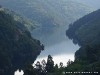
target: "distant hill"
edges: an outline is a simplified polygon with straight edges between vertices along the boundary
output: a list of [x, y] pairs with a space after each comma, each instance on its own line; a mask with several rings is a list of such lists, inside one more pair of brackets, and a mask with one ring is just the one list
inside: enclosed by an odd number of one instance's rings
[[35, 24], [29, 19], [18, 14], [13, 11], [10, 10], [1, 6], [0, 10], [1, 10], [8, 14], [11, 14], [15, 21], [18, 21], [22, 23], [22, 25], [23, 23], [27, 30], [28, 29], [30, 31], [36, 28], [37, 27], [36, 24]]
[[[80, 3], [82, 3], [86, 5], [96, 9], [100, 9], [100, 0], [75, 0], [76, 1]], [[74, 0], [73, 0], [73, 1], [74, 1]]]
[[14, 72], [18, 69], [24, 69], [25, 67], [26, 66], [33, 63], [37, 56], [40, 54], [41, 50], [43, 50], [43, 46], [41, 46], [40, 41], [32, 38], [30, 33], [27, 29], [23, 23], [23, 22], [18, 21], [20, 20], [15, 20], [14, 16], [13, 18], [14, 14], [8, 13], [10, 11], [5, 10], [5, 9], [0, 7], [0, 75], [14, 75]]
[[[77, 68], [77, 71], [81, 71], [79, 70], [83, 71], [87, 70], [88, 72], [93, 71], [91, 72], [97, 71], [95, 72], [100, 72], [100, 10], [96, 10], [98, 11], [93, 12], [90, 14], [89, 14], [78, 20], [72, 24], [70, 26], [66, 33], [69, 38], [72, 39], [73, 39], [74, 43], [78, 43], [81, 47], [75, 54], [75, 64], [74, 64], [71, 66], [74, 70], [76, 67], [75, 65], [78, 64], [76, 65], [81, 67], [78, 67], [82, 69], [79, 69]], [[92, 69], [89, 69], [90, 68]]]
[[[37, 29], [33, 30], [32, 33], [33, 37], [40, 39], [43, 43], [47, 45], [47, 44], [52, 45], [52, 44], [62, 42], [65, 38], [65, 32], [69, 24], [73, 22], [79, 18], [83, 16], [92, 11], [94, 10], [90, 8], [89, 7], [71, 0], [28, 0], [30, 1], [24, 0], [11, 0], [3, 1], [5, 0], [0, 0], [0, 3], [4, 6], [10, 8], [10, 9], [15, 11], [19, 13], [24, 16], [25, 16], [33, 21], [37, 27]], [[57, 38], [59, 39], [56, 39]], [[45, 40], [46, 39], [48, 40]]]
[[100, 28], [99, 25], [100, 21], [99, 23], [100, 15], [100, 10], [98, 10], [94, 12], [90, 14], [89, 14], [78, 20], [72, 24], [70, 24], [70, 26], [68, 30], [67, 31], [67, 36], [68, 34], [69, 38], [74, 39], [72, 38], [76, 39], [76, 43], [78, 39], [78, 43], [81, 45], [87, 44], [88, 43], [92, 43], [90, 44], [95, 43], [97, 43], [94, 41], [98, 39], [97, 38], [99, 34], [100, 30], [98, 29]]

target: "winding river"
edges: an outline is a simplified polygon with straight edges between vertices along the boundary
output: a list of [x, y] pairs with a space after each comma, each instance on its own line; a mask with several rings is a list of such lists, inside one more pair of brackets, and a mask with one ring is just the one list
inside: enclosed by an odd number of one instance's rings
[[79, 47], [76, 43], [76, 45], [71, 41], [73, 40], [71, 40], [66, 37], [66, 40], [63, 41], [57, 44], [49, 46], [45, 46], [45, 50], [41, 52], [41, 53], [37, 58], [35, 62], [36, 64], [37, 61], [41, 61], [40, 62], [44, 59], [47, 60], [48, 55], [51, 55], [53, 57], [54, 63], [59, 65], [60, 62], [63, 62], [64, 66], [68, 65], [66, 64], [69, 59], [72, 59], [70, 60], [74, 61], [74, 55], [77, 49], [78, 51]]
[[[76, 45], [71, 41], [73, 40], [71, 40], [66, 37], [66, 40], [65, 40], [60, 43], [50, 46], [45, 46], [45, 50], [41, 52], [39, 56], [37, 58], [34, 64], [33, 65], [38, 61], [40, 61], [40, 63], [43, 59], [47, 60], [47, 57], [49, 54], [53, 57], [54, 63], [59, 65], [60, 62], [63, 62], [64, 66], [68, 65], [67, 64], [67, 62], [70, 58], [73, 62], [74, 60], [74, 55], [77, 49], [78, 51], [79, 47], [76, 43]], [[19, 72], [20, 71], [16, 71], [15, 74], [16, 75], [23, 75], [23, 71]]]

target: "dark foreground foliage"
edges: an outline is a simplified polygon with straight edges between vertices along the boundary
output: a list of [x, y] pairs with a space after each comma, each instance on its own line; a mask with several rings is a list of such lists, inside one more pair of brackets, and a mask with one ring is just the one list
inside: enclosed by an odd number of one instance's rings
[[[67, 70], [72, 71], [84, 71], [93, 72], [95, 71], [100, 72], [100, 9], [96, 11], [91, 13], [92, 14], [87, 15], [82, 18], [78, 20], [72, 24], [70, 26], [66, 33], [67, 34], [69, 38], [75, 40], [72, 42], [77, 43], [81, 46], [79, 50], [75, 53], [75, 60], [74, 64], [70, 65], [66, 70], [67, 72]], [[78, 74], [80, 75], [90, 75], [88, 74]], [[89, 74], [92, 75], [96, 75], [96, 74]], [[97, 75], [100, 75], [98, 73]], [[77, 75], [77, 74], [73, 74], [76, 75]]]
[[43, 48], [43, 44], [42, 46], [39, 41], [40, 40], [32, 39], [30, 32], [28, 31], [27, 30], [23, 24], [14, 20], [11, 14], [7, 14], [5, 11], [0, 8], [0, 75], [12, 75], [14, 74], [14, 70], [15, 71], [18, 69], [24, 69], [24, 67], [28, 64], [32, 64], [36, 58], [38, 54], [39, 55], [41, 51], [42, 49], [43, 51], [44, 46]]

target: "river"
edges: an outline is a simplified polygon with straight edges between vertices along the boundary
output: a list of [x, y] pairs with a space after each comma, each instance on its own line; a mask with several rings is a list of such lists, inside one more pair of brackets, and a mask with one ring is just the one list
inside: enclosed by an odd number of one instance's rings
[[41, 61], [40, 62], [44, 59], [47, 60], [47, 56], [50, 55], [53, 57], [54, 63], [59, 65], [60, 62], [63, 62], [64, 66], [68, 65], [66, 64], [69, 59], [72, 59], [70, 60], [74, 61], [74, 55], [77, 49], [78, 51], [79, 47], [76, 43], [76, 45], [72, 42], [73, 41], [67, 38], [65, 39], [67, 40], [65, 40], [60, 43], [47, 47], [45, 47], [45, 50], [41, 52], [41, 53], [37, 58], [35, 62], [36, 64], [37, 61]]
[[[48, 36], [43, 34], [41, 34], [40, 35], [39, 30], [35, 30], [32, 32], [32, 36], [35, 38], [40, 40], [41, 42], [42, 43], [43, 43], [45, 47], [44, 51], [42, 51], [35, 61], [33, 65], [34, 66], [38, 60], [39, 61], [41, 62], [44, 58], [44, 60], [47, 60], [48, 55], [51, 55], [53, 58], [54, 64], [58, 64], [58, 66], [60, 62], [63, 62], [63, 65], [66, 66], [67, 64], [67, 62], [70, 58], [70, 60], [74, 61], [74, 56], [75, 52], [79, 49], [79, 45], [78, 44], [74, 44], [72, 40], [71, 40], [66, 36], [65, 32], [67, 28], [68, 27], [63, 27], [62, 29], [58, 29], [60, 30], [55, 32], [56, 33], [48, 34]], [[16, 75], [23, 75], [23, 71], [19, 72], [20, 71], [16, 71], [15, 74]], [[37, 33], [37, 37], [36, 35]], [[44, 37], [41, 37], [42, 36]]]
[[[49, 54], [53, 57], [54, 63], [59, 65], [60, 62], [63, 62], [64, 66], [68, 65], [67, 64], [67, 62], [70, 58], [73, 62], [74, 60], [74, 55], [77, 49], [78, 51], [79, 47], [76, 43], [76, 45], [72, 42], [73, 41], [67, 38], [65, 39], [67, 40], [65, 40], [60, 43], [53, 45], [49, 47], [45, 47], [45, 50], [41, 52], [39, 56], [37, 58], [34, 64], [33, 65], [38, 61], [40, 61], [40, 63], [43, 59], [47, 60], [47, 57]], [[23, 75], [23, 71], [19, 72], [20, 71], [16, 71], [15, 74], [16, 75]]]

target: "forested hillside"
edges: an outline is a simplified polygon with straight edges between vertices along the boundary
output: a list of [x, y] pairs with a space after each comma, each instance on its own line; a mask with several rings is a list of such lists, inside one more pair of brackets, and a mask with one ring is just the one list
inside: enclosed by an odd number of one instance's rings
[[40, 41], [32, 38], [30, 33], [24, 25], [24, 24], [19, 21], [14, 20], [14, 18], [12, 14], [7, 13], [4, 9], [0, 7], [0, 75], [14, 75], [14, 72], [18, 69], [24, 69], [27, 65], [32, 64], [38, 55], [40, 54], [41, 50], [43, 50], [43, 45], [41, 45]]
[[[98, 10], [94, 12], [88, 15], [87, 15], [73, 23], [74, 24], [71, 24], [69, 28], [66, 32], [67, 36], [71, 39], [73, 39], [74, 43], [78, 43], [81, 47], [75, 54], [75, 63], [68, 68], [70, 69], [74, 69], [76, 71], [86, 71], [84, 70], [88, 71], [92, 71], [91, 72], [95, 71], [100, 72], [100, 10]], [[79, 66], [78, 68], [76, 67]]]
[[[39, 24], [46, 25], [47, 22], [49, 22], [49, 24], [52, 23], [51, 25], [55, 25], [56, 24], [61, 25], [65, 25], [67, 22], [67, 24], [74, 21], [75, 20], [80, 17], [93, 10], [93, 9], [90, 8], [80, 3], [75, 2], [71, 0], [56, 0], [58, 1], [54, 0], [28, 0], [30, 1], [24, 0], [18, 0], [20, 1], [14, 0], [8, 0], [6, 1], [2, 0], [0, 1], [1, 5], [2, 5], [11, 9], [21, 14], [22, 15], [29, 17], [27, 18], [32, 18], [30, 19], [37, 21], [35, 22], [39, 22]], [[12, 2], [14, 4], [9, 4]], [[74, 15], [75, 14], [77, 15]]]
[[[11, 14], [15, 21], [18, 21], [23, 24], [26, 28], [27, 29], [30, 31], [36, 28], [37, 27], [35, 23], [34, 25], [34, 22], [33, 22], [29, 19], [25, 17], [23, 17], [23, 16], [18, 14], [15, 12], [1, 6], [0, 10], [5, 11], [5, 13], [10, 14]], [[22, 28], [23, 28], [23, 27], [22, 26]]]
[[93, 42], [93, 44], [98, 42], [94, 42], [98, 39], [96, 38], [99, 37], [100, 28], [99, 30], [100, 26], [99, 27], [100, 22], [99, 19], [100, 21], [100, 10], [98, 10], [94, 12], [88, 15], [87, 15], [73, 23], [74, 24], [70, 24], [69, 28], [66, 33], [67, 34], [69, 38], [73, 39], [73, 38], [77, 41], [78, 39], [78, 43], [81, 45], [88, 44], [88, 43], [92, 44]]
[[[52, 45], [56, 43], [56, 44], [61, 42], [65, 40], [65, 32], [68, 27], [68, 25], [76, 20], [81, 17], [94, 10], [92, 9], [91, 8], [80, 3], [75, 2], [77, 1], [67, 0], [28, 0], [30, 1], [26, 0], [0, 0], [1, 5], [2, 5], [12, 10], [13, 10], [22, 15], [25, 16], [33, 21], [34, 25], [36, 25], [37, 26], [35, 30], [34, 29], [32, 33], [33, 37], [40, 39], [45, 45]], [[57, 38], [59, 39], [56, 39]]]

